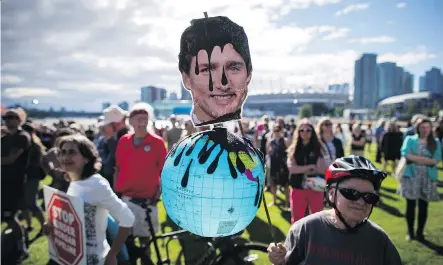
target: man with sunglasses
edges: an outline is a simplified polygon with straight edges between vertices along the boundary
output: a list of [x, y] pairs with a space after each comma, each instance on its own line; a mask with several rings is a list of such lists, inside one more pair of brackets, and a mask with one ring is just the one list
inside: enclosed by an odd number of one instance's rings
[[[28, 167], [29, 155], [29, 148], [31, 145], [31, 136], [20, 127], [26, 120], [26, 115], [22, 109], [8, 109], [2, 117], [5, 122], [7, 129], [1, 139], [1, 193], [2, 222], [7, 222], [8, 228], [12, 229], [16, 240], [14, 248], [17, 252], [11, 258], [19, 261], [28, 256], [27, 248], [25, 244], [24, 231], [17, 216], [18, 212], [23, 206], [23, 199], [26, 180], [26, 172]], [[1, 253], [8, 256], [11, 253]]]
[[400, 257], [397, 250], [388, 236], [379, 226], [368, 220], [374, 206], [379, 200], [378, 190], [387, 173], [380, 171], [366, 158], [358, 156], [349, 156], [337, 159], [331, 164], [326, 173], [325, 179], [327, 184], [328, 202], [333, 208], [319, 212], [304, 218], [294, 223], [291, 228], [286, 239], [285, 245], [271, 243], [268, 249], [269, 260], [274, 264], [328, 264], [333, 265], [337, 264], [393, 265], [402, 264]]

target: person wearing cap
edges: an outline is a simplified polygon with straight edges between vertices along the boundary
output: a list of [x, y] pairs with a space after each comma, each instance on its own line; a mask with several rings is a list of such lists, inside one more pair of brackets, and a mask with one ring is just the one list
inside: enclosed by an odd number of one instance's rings
[[25, 243], [23, 227], [17, 217], [18, 211], [24, 207], [24, 193], [29, 156], [29, 149], [31, 145], [31, 138], [29, 134], [20, 127], [26, 120], [26, 113], [20, 108], [18, 109], [8, 109], [2, 117], [8, 130], [1, 137], [1, 204], [2, 211], [1, 220], [7, 222], [8, 227], [12, 229], [16, 234], [15, 238], [19, 239], [17, 243], [22, 256], [17, 259], [22, 259], [29, 255]]
[[177, 119], [175, 115], [173, 114], [172, 114], [169, 119], [171, 123], [171, 128], [169, 128], [163, 132], [163, 138], [165, 142], [166, 140], [168, 147], [168, 151], [170, 151], [174, 145], [178, 142], [182, 135], [183, 131], [183, 129], [179, 127], [177, 127]]
[[[151, 208], [151, 216], [154, 226], [154, 231], [159, 232], [159, 226], [158, 209], [156, 205], [160, 197], [161, 192], [160, 187], [160, 177], [162, 169], [166, 159], [167, 151], [163, 139], [155, 134], [148, 131], [149, 120], [154, 118], [154, 112], [151, 106], [146, 103], [142, 102], [134, 105], [131, 109], [129, 115], [129, 122], [134, 131], [123, 136], [118, 143], [116, 154], [116, 173], [115, 191], [122, 195], [122, 200], [126, 202], [136, 217], [132, 232], [132, 237], [139, 237], [140, 243], [147, 243], [150, 236], [149, 225], [145, 220], [146, 216], [146, 210], [133, 201], [144, 202]], [[128, 249], [131, 253], [133, 242], [131, 239], [128, 243]]]
[[104, 118], [102, 123], [104, 140], [103, 149], [101, 150], [102, 166], [102, 170], [101, 172], [104, 178], [106, 178], [113, 188], [115, 184], [114, 180], [115, 168], [115, 154], [117, 147], [118, 141], [123, 135], [127, 134], [129, 130], [126, 125], [127, 112], [115, 105], [112, 105], [103, 111]]
[[127, 111], [123, 110], [119, 106], [115, 105], [111, 105], [110, 107], [106, 108], [103, 112], [104, 119], [103, 120], [103, 126], [111, 126], [116, 135], [117, 141], [124, 135], [128, 133], [130, 131], [129, 130], [126, 124]]
[[401, 265], [402, 261], [396, 248], [384, 230], [368, 219], [380, 196], [378, 192], [382, 182], [386, 178], [386, 173], [378, 170], [367, 158], [352, 155], [337, 159], [328, 167], [325, 178], [328, 204], [332, 206], [332, 209], [324, 210], [301, 219], [293, 224], [288, 234], [284, 245], [280, 243], [271, 243], [268, 249], [268, 258], [274, 265], [285, 264], [327, 264], [331, 265], [354, 264], [379, 265]]

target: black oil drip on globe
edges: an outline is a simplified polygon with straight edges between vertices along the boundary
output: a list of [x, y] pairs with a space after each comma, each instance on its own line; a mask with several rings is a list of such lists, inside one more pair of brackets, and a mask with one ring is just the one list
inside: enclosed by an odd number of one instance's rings
[[[169, 155], [172, 156], [176, 155], [173, 165], [176, 167], [180, 165], [180, 162], [184, 156], [188, 156], [192, 154], [198, 141], [203, 139], [205, 142], [204, 146], [198, 151], [198, 163], [201, 165], [206, 163], [217, 146], [221, 146], [214, 160], [210, 164], [206, 170], [206, 173], [210, 175], [214, 173], [218, 166], [221, 155], [225, 151], [229, 153], [226, 157], [229, 167], [231, 177], [235, 180], [238, 176], [238, 172], [243, 175], [247, 168], [240, 158], [239, 153], [243, 152], [248, 155], [251, 160], [253, 159], [250, 153], [251, 149], [264, 166], [263, 156], [259, 150], [257, 150], [247, 138], [228, 132], [226, 128], [218, 127], [211, 130], [197, 133], [193, 135], [189, 136], [182, 140], [182, 142], [188, 139], [192, 141], [190, 145], [186, 143], [177, 154], [177, 149], [180, 145], [180, 142], [171, 150]], [[192, 158], [187, 166], [181, 181], [181, 187], [187, 187], [191, 167], [195, 166], [195, 162]], [[261, 199], [259, 176], [257, 176], [257, 191], [254, 202], [254, 206], [257, 206]], [[232, 152], [236, 154], [236, 166], [233, 165], [228, 155]], [[209, 142], [212, 141], [212, 145], [208, 148]]]

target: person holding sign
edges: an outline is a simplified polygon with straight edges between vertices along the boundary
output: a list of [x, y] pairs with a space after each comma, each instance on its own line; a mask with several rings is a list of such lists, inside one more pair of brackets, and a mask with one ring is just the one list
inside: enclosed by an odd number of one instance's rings
[[[67, 173], [70, 181], [70, 185], [67, 192], [68, 195], [79, 197], [86, 203], [84, 208], [85, 216], [86, 243], [87, 265], [117, 265], [117, 256], [129, 234], [135, 218], [132, 212], [125, 203], [118, 198], [111, 188], [107, 180], [97, 173], [101, 166], [98, 152], [93, 143], [83, 135], [70, 135], [60, 139], [58, 147], [60, 151], [59, 155], [62, 169]], [[119, 224], [118, 233], [111, 248], [106, 239], [107, 222], [109, 213], [116, 219]], [[51, 227], [47, 227], [47, 231], [51, 231]]]
[[226, 17], [220, 16], [192, 20], [190, 25], [182, 34], [180, 44], [179, 67], [184, 87], [191, 92], [193, 103], [191, 118], [195, 126], [200, 126], [241, 119], [242, 106], [247, 96], [247, 87], [251, 80], [252, 66], [247, 36], [243, 28]]

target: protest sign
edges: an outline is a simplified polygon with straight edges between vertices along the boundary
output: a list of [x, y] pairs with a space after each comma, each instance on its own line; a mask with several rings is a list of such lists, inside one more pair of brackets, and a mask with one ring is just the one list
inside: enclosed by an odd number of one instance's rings
[[51, 226], [51, 232], [49, 236], [48, 246], [50, 258], [62, 265], [86, 265], [86, 245], [84, 221], [84, 203], [80, 198], [71, 196], [65, 193], [44, 185], [44, 196], [48, 217], [48, 222]]

